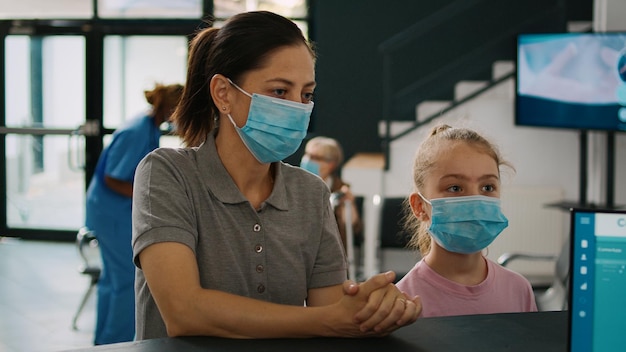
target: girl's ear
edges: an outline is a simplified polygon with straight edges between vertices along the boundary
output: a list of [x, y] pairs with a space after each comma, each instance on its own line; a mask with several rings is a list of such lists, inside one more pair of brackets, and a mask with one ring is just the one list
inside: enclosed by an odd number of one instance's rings
[[425, 205], [424, 206], [425, 203], [421, 197], [415, 192], [410, 194], [409, 199], [410, 205], [413, 213], [415, 217], [421, 221], [426, 221], [430, 218], [426, 212]]
[[210, 81], [210, 90], [212, 99], [216, 106], [220, 112], [225, 114], [230, 113], [230, 100], [228, 94], [230, 86], [228, 79], [224, 76], [220, 74], [215, 74]]

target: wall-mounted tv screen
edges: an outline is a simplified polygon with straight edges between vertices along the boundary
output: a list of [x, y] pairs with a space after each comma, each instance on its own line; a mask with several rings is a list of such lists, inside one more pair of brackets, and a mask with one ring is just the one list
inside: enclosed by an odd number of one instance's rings
[[626, 33], [579, 33], [519, 34], [517, 40], [517, 82], [515, 108], [515, 124], [521, 126], [529, 126], [592, 130], [626, 131]]

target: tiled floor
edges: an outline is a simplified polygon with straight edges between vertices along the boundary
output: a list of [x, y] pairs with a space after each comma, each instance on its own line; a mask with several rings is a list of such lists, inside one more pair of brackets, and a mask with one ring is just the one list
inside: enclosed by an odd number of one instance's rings
[[89, 278], [78, 273], [78, 267], [82, 262], [74, 243], [67, 243], [28, 241], [14, 238], [0, 237], [0, 352], [38, 352], [59, 351], [87, 347], [92, 345], [95, 322], [95, 293], [90, 297], [77, 323], [78, 330], [71, 329], [72, 318], [89, 284]]

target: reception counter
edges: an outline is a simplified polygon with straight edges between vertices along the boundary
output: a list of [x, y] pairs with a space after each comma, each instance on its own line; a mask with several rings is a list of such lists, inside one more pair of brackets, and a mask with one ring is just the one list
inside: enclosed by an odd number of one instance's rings
[[228, 351], [243, 352], [254, 351], [343, 352], [356, 351], [360, 352], [389, 351], [397, 352], [436, 351], [529, 351], [533, 352], [552, 351], [566, 352], [567, 344], [568, 315], [566, 311], [553, 312], [515, 313], [427, 318], [418, 319], [414, 324], [402, 328], [387, 337], [358, 339], [336, 338], [240, 340], [210, 337], [188, 337], [164, 338], [106, 345], [71, 351], [108, 351], [161, 352]]

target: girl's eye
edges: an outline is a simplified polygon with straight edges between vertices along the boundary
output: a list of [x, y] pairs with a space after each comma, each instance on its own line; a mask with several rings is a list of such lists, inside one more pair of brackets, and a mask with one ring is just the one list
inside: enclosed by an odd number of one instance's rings
[[487, 192], [491, 192], [495, 191], [495, 186], [493, 185], [485, 185], [483, 188], [483, 190]]
[[448, 191], [451, 192], [457, 193], [461, 191], [463, 189], [459, 186], [455, 185], [456, 186], [452, 186], [448, 188]]

